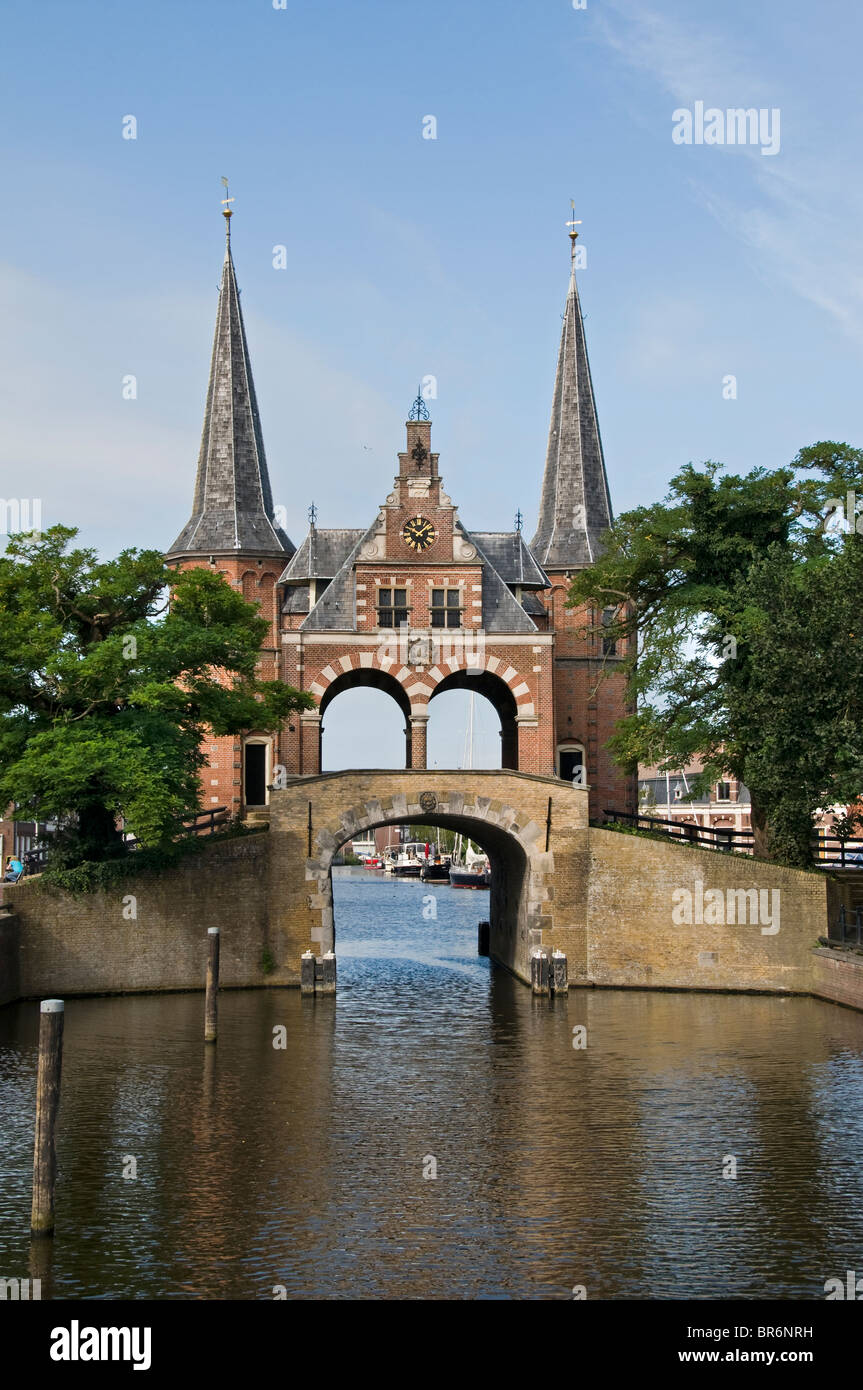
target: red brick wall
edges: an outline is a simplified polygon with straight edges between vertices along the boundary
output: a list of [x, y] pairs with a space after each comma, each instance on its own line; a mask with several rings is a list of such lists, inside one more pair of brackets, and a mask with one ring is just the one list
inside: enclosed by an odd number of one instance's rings
[[[444, 643], [452, 641], [452, 654], [425, 666], [409, 665], [405, 639], [367, 629], [369, 642], [347, 643], [335, 632], [330, 641], [299, 642], [289, 630], [284, 633], [282, 673], [285, 681], [312, 692], [319, 704], [331, 686], [352, 673], [373, 672], [395, 691], [403, 693], [401, 702], [419, 722], [414, 727], [413, 766], [423, 766], [424, 727], [422, 721], [436, 690], [449, 676], [481, 663], [483, 670], [500, 682], [502, 695], [514, 699], [518, 726], [518, 766], [521, 771], [549, 774], [553, 769], [554, 749], [552, 713], [553, 706], [550, 645], [536, 643], [530, 634], [517, 643], [496, 643], [491, 636], [475, 647], [455, 630], [435, 629], [434, 636]], [[298, 718], [293, 720], [294, 732], [283, 731], [280, 756], [290, 773], [315, 773], [320, 771], [314, 726]]]
[[463, 626], [477, 629], [482, 627], [482, 570], [479, 565], [447, 564], [399, 564], [385, 561], [374, 565], [358, 565], [356, 574], [357, 631], [378, 633], [377, 605], [379, 588], [406, 588], [410, 627], [419, 629], [430, 628], [431, 592], [433, 588], [459, 588]]
[[[212, 565], [208, 558], [180, 561], [177, 568], [205, 568], [221, 575], [250, 602], [258, 602], [261, 616], [268, 620], [270, 628], [263, 645], [258, 673], [261, 679], [274, 680], [280, 677], [280, 647], [278, 615], [274, 588], [284, 567], [284, 557], [271, 557], [215, 556]], [[242, 772], [243, 742], [242, 737], [207, 737], [201, 745], [208, 762], [201, 772], [201, 806], [203, 810], [224, 806], [234, 816], [242, 809]], [[271, 766], [279, 761], [275, 749]]]
[[565, 602], [570, 588], [565, 572], [549, 572], [552, 589], [544, 595], [548, 609], [550, 626], [554, 633], [554, 705], [555, 745], [570, 742], [582, 744], [585, 750], [588, 782], [590, 786], [590, 816], [599, 819], [605, 809], [636, 811], [637, 777], [624, 774], [613, 762], [606, 745], [618, 721], [628, 712], [625, 700], [625, 681], [617, 671], [614, 657], [603, 660], [601, 636], [585, 637], [581, 631], [593, 621], [593, 614], [585, 608], [568, 608]]

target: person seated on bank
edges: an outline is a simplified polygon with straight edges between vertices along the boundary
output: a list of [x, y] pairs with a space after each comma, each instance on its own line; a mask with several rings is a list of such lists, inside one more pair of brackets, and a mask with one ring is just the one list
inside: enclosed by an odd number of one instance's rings
[[23, 872], [23, 864], [16, 856], [10, 855], [7, 859], [5, 873], [4, 871], [3, 881], [12, 883], [17, 882]]

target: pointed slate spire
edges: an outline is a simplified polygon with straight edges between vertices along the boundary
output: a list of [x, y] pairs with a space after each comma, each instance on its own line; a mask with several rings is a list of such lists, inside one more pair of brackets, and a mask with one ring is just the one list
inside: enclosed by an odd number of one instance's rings
[[599, 537], [612, 524], [612, 512], [586, 347], [583, 323], [575, 275], [575, 231], [571, 231], [573, 257], [559, 350], [539, 518], [531, 549], [544, 569], [575, 569], [591, 565], [600, 552]]
[[230, 209], [225, 212], [227, 237], [203, 429], [197, 471], [192, 516], [168, 552], [167, 559], [213, 552], [264, 555], [294, 554], [295, 547], [273, 519], [273, 503], [230, 241]]

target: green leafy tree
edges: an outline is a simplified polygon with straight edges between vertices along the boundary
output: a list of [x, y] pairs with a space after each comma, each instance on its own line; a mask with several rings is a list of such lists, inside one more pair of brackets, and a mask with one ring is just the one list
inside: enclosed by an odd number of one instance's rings
[[863, 674], [860, 633], [863, 617], [863, 536], [851, 526], [842, 531], [824, 524], [850, 492], [863, 492], [863, 451], [829, 441], [802, 450], [789, 468], [751, 471], [747, 476], [723, 475], [719, 464], [689, 465], [674, 477], [665, 501], [621, 515], [597, 564], [575, 576], [569, 602], [616, 609], [612, 627], [592, 626], [622, 640], [628, 653], [625, 663], [634, 713], [620, 723], [610, 745], [617, 762], [633, 771], [639, 762], [674, 768], [701, 757], [705, 768], [694, 789], [699, 794], [721, 774], [734, 774], [750, 788], [756, 852], [801, 865], [809, 860], [813, 813], [827, 803], [856, 801], [863, 789]]
[[199, 808], [202, 737], [278, 728], [291, 712], [311, 706], [312, 698], [281, 683], [257, 680], [256, 665], [269, 624], [221, 577], [199, 567], [177, 573], [166, 566], [160, 552], [128, 550], [101, 564], [92, 549], [69, 549], [76, 530], [58, 525], [40, 535], [12, 537], [0, 564], [0, 804], [18, 803], [20, 816], [65, 821], [64, 856], [68, 862], [105, 859], [123, 851], [118, 819], [146, 846], [166, 847]]

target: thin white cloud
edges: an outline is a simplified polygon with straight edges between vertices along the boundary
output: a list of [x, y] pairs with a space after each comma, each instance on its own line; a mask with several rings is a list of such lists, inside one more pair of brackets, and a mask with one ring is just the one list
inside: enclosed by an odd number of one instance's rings
[[[758, 147], [703, 147], [698, 178], [692, 180], [693, 195], [726, 230], [751, 249], [759, 272], [766, 279], [781, 282], [823, 311], [850, 337], [863, 343], [863, 289], [857, 233], [863, 214], [863, 192], [848, 171], [858, 163], [850, 133], [845, 136], [835, 109], [811, 102], [796, 71], [793, 82], [779, 70], [770, 71], [770, 55], [750, 50], [745, 29], [737, 28], [733, 35], [712, 20], [676, 17], [635, 0], [608, 0], [596, 26], [607, 46], [627, 65], [647, 75], [669, 95], [668, 128], [669, 150], [678, 148], [683, 159], [694, 152], [671, 144], [671, 105], [689, 107], [697, 100], [725, 109], [738, 106], [780, 108], [782, 136], [780, 154], [766, 158]], [[729, 191], [729, 156], [741, 173], [735, 190]]]
[[[0, 449], [0, 497], [40, 497], [44, 526], [62, 522], [80, 527], [81, 541], [111, 553], [125, 545], [167, 547], [185, 522], [191, 508], [216, 302], [189, 293], [162, 300], [131, 295], [121, 301], [0, 263], [0, 319], [16, 328], [0, 340], [0, 408], [4, 423]], [[269, 318], [246, 314], [275, 502], [286, 505], [295, 542], [305, 532], [307, 504], [317, 501], [323, 524], [369, 524], [369, 493], [383, 497], [391, 484], [393, 466], [384, 444], [392, 434], [389, 404], [361, 377], [333, 363], [322, 348]], [[137, 399], [124, 401], [121, 382], [128, 373], [137, 377]]]

